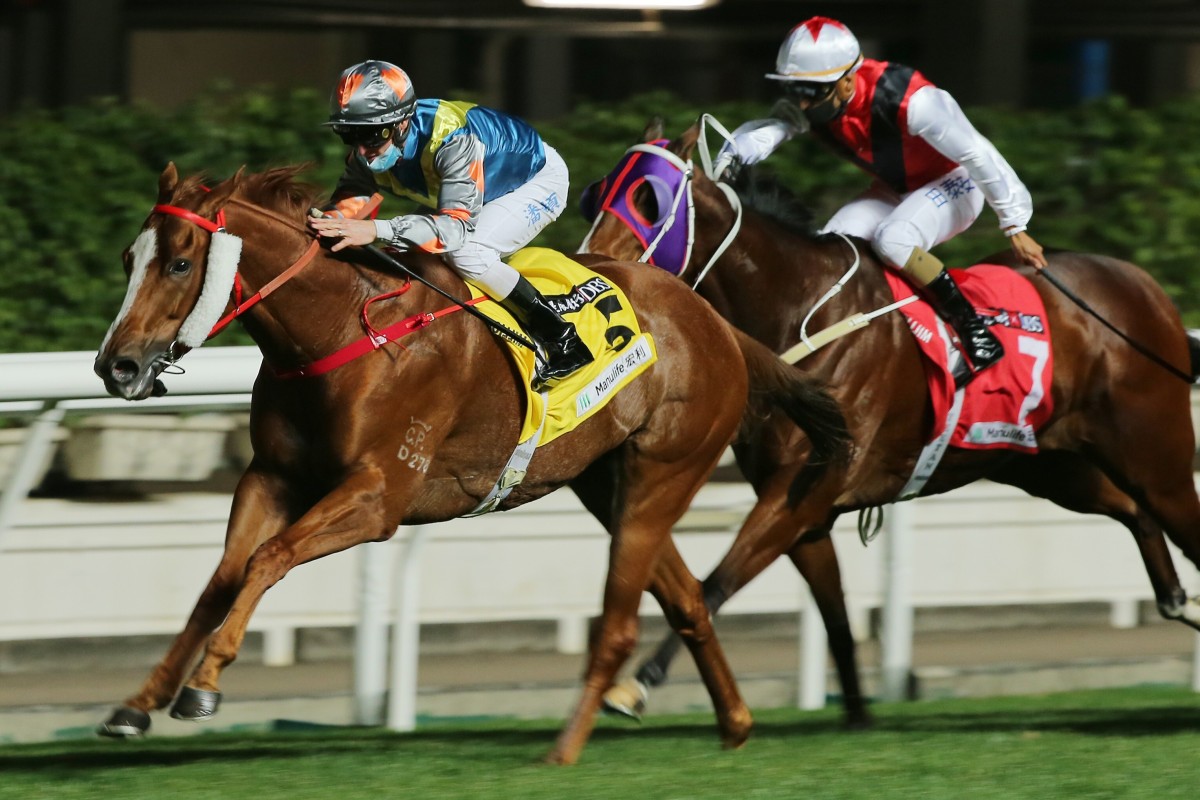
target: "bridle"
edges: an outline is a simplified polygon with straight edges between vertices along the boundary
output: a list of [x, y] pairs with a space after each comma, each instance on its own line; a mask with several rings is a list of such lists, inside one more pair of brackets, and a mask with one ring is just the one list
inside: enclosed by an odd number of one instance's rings
[[[683, 273], [691, 259], [694, 241], [695, 209], [692, 187], [695, 167], [691, 158], [685, 160], [659, 143], [637, 143], [627, 149], [621, 161], [610, 175], [598, 204], [593, 225], [580, 247], [580, 252], [586, 252], [588, 244], [606, 211], [622, 222], [644, 246], [639, 262], [650, 262], [678, 276]], [[690, 286], [695, 289], [740, 232], [742, 219], [742, 205], [736, 191], [715, 174], [706, 139], [706, 125], [710, 125], [726, 139], [733, 140], [731, 135], [712, 115], [704, 114], [701, 118], [697, 148], [705, 175], [721, 189], [735, 213], [734, 222], [721, 243], [713, 252]], [[632, 198], [633, 190], [647, 183], [661, 200], [670, 197], [667, 213], [654, 223], [646, 222], [633, 207]], [[663, 242], [681, 238], [687, 242], [677, 264], [661, 264], [652, 260]], [[654, 160], [664, 162], [671, 168], [663, 170]], [[675, 226], [681, 223], [685, 226], [681, 233]]]
[[[311, 377], [329, 372], [357, 358], [426, 327], [445, 315], [460, 311], [466, 311], [482, 319], [487, 326], [533, 351], [539, 360], [544, 357], [525, 336], [481, 314], [473, 307], [488, 298], [483, 296], [461, 302], [377, 248], [367, 245], [366, 250], [406, 275], [406, 281], [398, 289], [368, 298], [361, 309], [360, 320], [366, 335], [338, 350], [311, 363], [287, 370], [272, 369], [278, 378]], [[173, 366], [179, 372], [176, 362], [189, 350], [214, 337], [231, 323], [297, 275], [313, 260], [320, 249], [319, 240], [314, 237], [304, 253], [292, 264], [252, 295], [243, 299], [242, 282], [235, 263], [229, 286], [215, 289], [224, 298], [233, 297], [233, 309], [215, 322], [199, 342], [174, 340], [165, 353], [155, 360], [162, 372]], [[409, 291], [415, 279], [451, 301], [454, 305], [432, 312], [420, 312], [380, 329], [374, 328], [369, 317], [370, 306], [377, 301], [395, 298]], [[210, 250], [225, 237], [236, 240], [239, 254], [241, 239], [227, 232], [224, 209], [217, 210], [215, 222], [179, 206], [156, 204], [151, 211], [181, 218], [198, 226], [212, 235], [213, 241]], [[312, 233], [293, 222], [262, 207], [237, 198], [230, 198], [229, 202], [268, 217], [307, 235]], [[373, 213], [383, 200], [381, 194], [374, 194], [353, 216], [362, 219]], [[203, 292], [208, 291], [207, 281], [212, 272], [210, 263]], [[192, 319], [190, 315], [179, 330], [184, 330]]]

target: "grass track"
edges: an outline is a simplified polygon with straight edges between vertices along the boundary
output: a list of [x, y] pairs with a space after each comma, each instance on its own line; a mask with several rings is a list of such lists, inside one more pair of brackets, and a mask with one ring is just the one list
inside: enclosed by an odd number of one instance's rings
[[740, 752], [720, 752], [710, 714], [654, 718], [642, 726], [602, 720], [579, 766], [558, 769], [539, 763], [556, 735], [559, 720], [428, 724], [415, 734], [395, 734], [377, 729], [334, 728], [258, 733], [228, 733], [127, 742], [84, 740], [0, 747], [0, 798], [71, 800], [101, 798], [300, 800], [507, 798], [526, 800], [658, 800], [809, 798], [814, 800], [863, 799], [1114, 798], [1200, 798], [1200, 696], [1180, 688], [1150, 687], [1027, 697], [875, 705], [878, 724], [872, 732], [852, 734], [840, 731], [838, 712], [759, 711], [752, 740]]

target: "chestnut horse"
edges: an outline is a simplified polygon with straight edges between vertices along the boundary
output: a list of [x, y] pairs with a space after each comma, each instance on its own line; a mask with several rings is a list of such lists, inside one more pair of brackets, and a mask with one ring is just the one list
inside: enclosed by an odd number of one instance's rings
[[[222, 558], [183, 629], [141, 687], [99, 729], [109, 736], [138, 736], [150, 727], [149, 712], [173, 702], [172, 717], [197, 720], [216, 713], [219, 677], [238, 653], [251, 614], [266, 590], [294, 567], [361, 543], [388, 539], [399, 525], [443, 521], [468, 513], [488, 495], [517, 444], [524, 400], [520, 376], [500, 343], [482, 322], [448, 302], [432, 285], [466, 301], [468, 288], [437, 256], [406, 255], [405, 262], [432, 287], [361, 263], [365, 253], [335, 255], [317, 247], [303, 220], [316, 191], [296, 181], [296, 167], [233, 177], [208, 190], [198, 175], [181, 180], [172, 164], [160, 176], [158, 202], [125, 258], [131, 286], [95, 362], [109, 393], [134, 401], [152, 395], [163, 369], [204, 340], [222, 310], [239, 317], [265, 357], [252, 395], [251, 428], [254, 457], [237, 485]], [[710, 624], [698, 581], [689, 574], [669, 534], [737, 431], [751, 395], [757, 406], [781, 408], [806, 426], [831, 464], [845, 448], [845, 427], [836, 405], [807, 378], [722, 320], [708, 304], [670, 276], [635, 265], [608, 263], [598, 268], [604, 278], [623, 288], [657, 347], [659, 360], [578, 427], [537, 450], [522, 482], [499, 507], [513, 508], [569, 484], [613, 537], [601, 618], [594, 630], [581, 699], [547, 759], [574, 763], [589, 736], [604, 692], [636, 642], [638, 606], [643, 589], [652, 591], [674, 628], [687, 640], [713, 699], [724, 744], [739, 746], [752, 723]], [[372, 349], [330, 371], [298, 378], [287, 374], [363, 339], [367, 303], [386, 299], [371, 311], [377, 322], [412, 319], [416, 330], [404, 347]], [[236, 277], [237, 304], [228, 296]], [[229, 284], [212, 283], [225, 270]], [[244, 287], [260, 293], [243, 301]]]
[[[1031, 279], [1044, 302], [1053, 338], [1053, 415], [1037, 434], [1038, 454], [951, 448], [920, 495], [940, 494], [983, 478], [1012, 485], [1074, 511], [1107, 515], [1127, 527], [1137, 543], [1162, 615], [1200, 629], [1200, 603], [1181, 588], [1162, 531], [1200, 567], [1200, 505], [1193, 482], [1194, 439], [1189, 410], [1189, 382], [1197, 376], [1197, 348], [1168, 297], [1147, 274], [1133, 264], [1102, 256], [1058, 251], [1050, 256], [1046, 276], [1015, 265], [1009, 252], [985, 260], [1012, 266]], [[870, 724], [861, 693], [831, 528], [839, 514], [894, 502], [912, 472], [932, 425], [932, 407], [917, 346], [903, 315], [892, 312], [808, 355], [798, 366], [827, 383], [841, 404], [854, 442], [849, 469], [832, 473], [807, 496], [788, 495], [793, 474], [805, 467], [807, 448], [802, 434], [776, 417], [734, 446], [738, 463], [759, 497], [728, 553], [704, 582], [705, 598], [713, 612], [782, 554], [787, 554], [811, 588], [823, 619], [842, 688], [846, 723], [852, 727]], [[795, 345], [805, 313], [843, 276], [854, 257], [850, 243], [837, 236], [815, 236], [797, 222], [795, 203], [781, 203], [781, 186], [762, 192], [719, 184], [690, 163], [696, 149], [706, 169], [708, 154], [696, 146], [704, 119], [671, 143], [634, 145], [644, 158], [664, 158], [695, 172], [690, 192], [644, 176], [630, 195], [643, 223], [692, 217], [694, 241], [685, 263], [664, 263], [666, 233], [656, 242], [643, 230], [637, 234], [613, 213], [601, 212], [580, 251], [633, 261], [646, 255], [641, 238], [658, 245], [656, 264], [676, 273], [740, 329], [780, 353]], [[806, 332], [813, 334], [849, 316], [879, 309], [893, 302], [881, 265], [865, 241], [853, 242], [863, 262], [858, 274], [813, 315]], [[663, 682], [679, 641], [671, 636], [638, 670], [606, 695], [607, 708], [637, 717], [651, 688]], [[614, 171], [599, 187], [609, 193], [631, 182]], [[661, 122], [653, 119], [644, 136], [647, 143], [662, 139]], [[1055, 279], [1089, 306], [1094, 315], [1050, 283]], [[685, 252], [683, 234], [677, 232], [676, 251]]]

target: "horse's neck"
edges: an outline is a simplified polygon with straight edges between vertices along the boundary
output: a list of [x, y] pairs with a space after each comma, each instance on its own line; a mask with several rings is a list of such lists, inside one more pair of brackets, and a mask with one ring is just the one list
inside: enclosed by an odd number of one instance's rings
[[[747, 208], [743, 213], [742, 228], [730, 246], [709, 270], [698, 290], [724, 317], [769, 346], [779, 347], [793, 343], [801, 320], [808, 311], [845, 273], [853, 263], [854, 253], [846, 243], [822, 239], [788, 230]], [[692, 268], [684, 278], [693, 282], [734, 221], [730, 217], [703, 221], [697, 219], [697, 247], [691, 260]], [[704, 238], [704, 248], [699, 247], [701, 233]], [[863, 280], [861, 266], [857, 280]], [[865, 261], [870, 254], [860, 253]]]
[[[242, 318], [244, 326], [271, 364], [284, 369], [313, 362], [366, 335], [360, 318], [364, 307], [369, 299], [400, 289], [405, 277], [339, 257], [322, 248], [313, 259]], [[244, 241], [240, 272], [248, 294], [261, 290], [299, 260], [310, 246], [308, 238], [298, 235], [280, 240], [269, 236]], [[374, 304], [368, 312], [375, 327], [381, 327], [403, 317], [412, 300], [406, 295]]]

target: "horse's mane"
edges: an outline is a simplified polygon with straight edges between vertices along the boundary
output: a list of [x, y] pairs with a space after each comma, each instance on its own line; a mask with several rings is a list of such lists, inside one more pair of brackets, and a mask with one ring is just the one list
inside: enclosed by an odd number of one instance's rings
[[752, 208], [798, 234], [812, 236], [815, 232], [814, 227], [815, 213], [792, 190], [780, 181], [776, 175], [747, 167], [734, 176], [732, 185], [745, 207]]
[[308, 165], [295, 165], [271, 169], [263, 172], [244, 175], [238, 191], [244, 200], [274, 210], [285, 216], [300, 218], [314, 205], [321, 192], [319, 188], [299, 180], [297, 176], [308, 169]]

